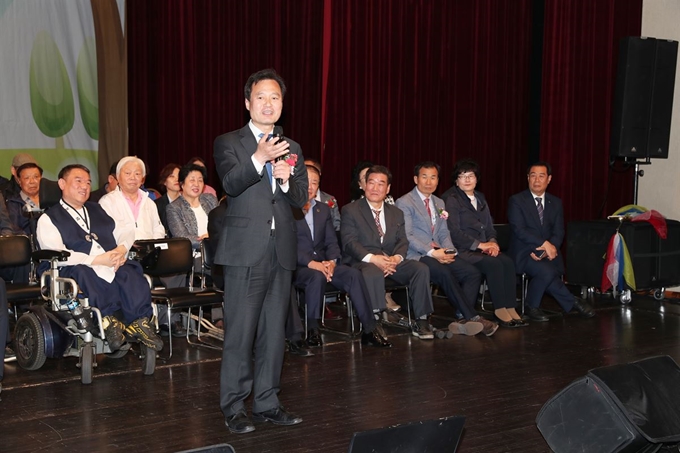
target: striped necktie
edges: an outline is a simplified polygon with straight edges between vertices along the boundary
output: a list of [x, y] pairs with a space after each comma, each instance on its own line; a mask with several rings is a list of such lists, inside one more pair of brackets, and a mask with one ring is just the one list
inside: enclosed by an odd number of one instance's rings
[[542, 204], [542, 200], [540, 197], [536, 197], [535, 199], [537, 203], [537, 209], [541, 225], [542, 223], [543, 225], [544, 215], [544, 208]]

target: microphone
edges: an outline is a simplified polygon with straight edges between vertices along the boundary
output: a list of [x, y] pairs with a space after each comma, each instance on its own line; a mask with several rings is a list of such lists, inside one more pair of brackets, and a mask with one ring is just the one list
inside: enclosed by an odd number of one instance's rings
[[[283, 140], [284, 140], [283, 134], [283, 130], [281, 126], [275, 126], [273, 130], [272, 137], [272, 139], [276, 139], [277, 141], [273, 144], [277, 144]], [[285, 154], [281, 156], [280, 156], [275, 159], [275, 163], [281, 160], [284, 160], [286, 155]], [[280, 178], [276, 178], [276, 180], [277, 184], [282, 185], [284, 180]]]

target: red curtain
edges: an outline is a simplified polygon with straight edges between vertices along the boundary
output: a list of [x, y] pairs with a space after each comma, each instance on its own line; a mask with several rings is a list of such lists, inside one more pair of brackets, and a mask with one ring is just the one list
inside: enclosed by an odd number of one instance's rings
[[605, 216], [626, 204], [633, 203], [633, 171], [610, 172], [608, 167], [612, 100], [614, 95], [620, 38], [627, 36], [639, 36], [641, 28], [642, 0], [546, 0], [545, 5], [542, 100], [541, 147], [541, 159], [550, 162], [553, 167], [553, 179], [549, 190], [563, 199], [566, 220], [597, 218], [609, 185], [607, 203], [603, 210]]
[[[250, 72], [274, 66], [285, 78], [289, 89], [281, 122], [287, 135], [301, 143], [304, 155], [319, 158], [324, 166], [322, 188], [336, 196], [341, 205], [349, 200], [350, 168], [363, 159], [387, 165], [394, 174], [392, 193], [396, 198], [412, 188], [412, 167], [421, 160], [433, 160], [442, 165], [440, 192], [449, 187], [449, 175], [455, 161], [465, 156], [478, 160], [482, 169], [480, 188], [487, 196], [497, 221], [504, 221], [507, 197], [526, 187], [525, 170], [528, 160], [530, 54], [533, 0], [405, 0], [392, 2], [375, 0], [253, 0], [246, 2], [214, 0], [150, 0], [128, 3], [130, 151], [150, 163], [149, 184], [154, 186], [158, 170], [168, 162], [184, 163], [193, 155], [203, 156], [212, 170], [212, 142], [217, 135], [241, 127], [248, 120], [241, 89]], [[551, 190], [564, 199], [567, 218], [592, 218], [602, 200], [609, 176], [607, 170], [610, 112], [619, 37], [640, 34], [641, 0], [545, 0], [545, 28], [543, 62], [541, 157], [555, 165], [555, 174]], [[607, 213], [624, 199], [633, 176], [613, 176]], [[218, 187], [214, 173], [210, 182]]]

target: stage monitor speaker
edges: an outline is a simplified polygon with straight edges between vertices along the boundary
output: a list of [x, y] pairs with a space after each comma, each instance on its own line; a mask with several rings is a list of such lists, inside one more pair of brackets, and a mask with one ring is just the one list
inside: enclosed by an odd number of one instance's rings
[[621, 40], [613, 112], [610, 149], [610, 155], [614, 157], [639, 158], [667, 158], [669, 145], [678, 46], [678, 42], [651, 38], [627, 37]]
[[399, 425], [367, 431], [354, 433], [349, 446], [349, 453], [409, 453], [413, 452], [452, 453], [456, 451], [463, 429], [465, 417], [461, 416], [455, 416], [438, 419]]
[[573, 382], [547, 402], [540, 411], [536, 421], [539, 430], [554, 453], [611, 453], [655, 452], [666, 446], [680, 443], [680, 368], [669, 356], [660, 356], [646, 359], [628, 364], [593, 369], [584, 377]]

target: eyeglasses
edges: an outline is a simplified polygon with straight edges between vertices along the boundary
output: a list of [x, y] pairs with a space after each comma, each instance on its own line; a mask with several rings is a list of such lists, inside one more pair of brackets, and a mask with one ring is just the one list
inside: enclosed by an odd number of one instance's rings
[[475, 173], [467, 173], [463, 174], [459, 174], [458, 177], [459, 180], [475, 180], [476, 178], [476, 177]]

